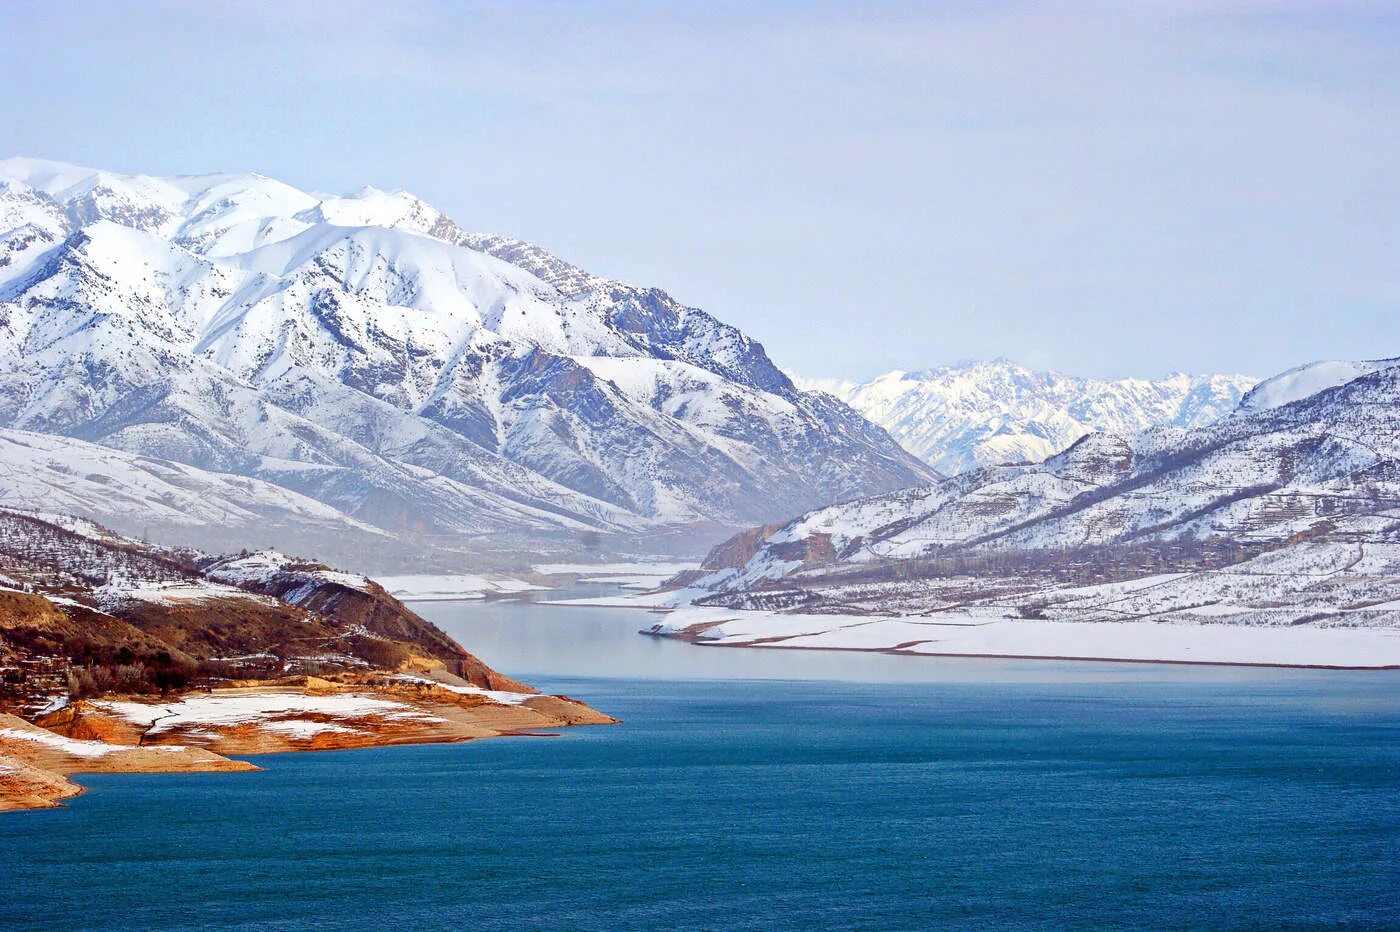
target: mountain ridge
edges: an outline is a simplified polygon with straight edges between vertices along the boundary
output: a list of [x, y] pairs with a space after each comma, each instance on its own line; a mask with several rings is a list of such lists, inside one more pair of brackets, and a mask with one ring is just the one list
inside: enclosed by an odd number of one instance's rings
[[[1159, 427], [1131, 437], [1092, 433], [1043, 463], [983, 467], [930, 486], [899, 491], [810, 512], [774, 529], [759, 548], [748, 547], [743, 567], [716, 568], [709, 584], [738, 589], [774, 584], [823, 563], [834, 567], [926, 560], [944, 567], [961, 560], [970, 566], [1045, 564], [1048, 554], [1142, 548], [1151, 566], [1163, 566], [1162, 552], [1188, 551], [1187, 564], [1202, 547], [1233, 549], [1236, 558], [1306, 541], [1389, 541], [1400, 535], [1400, 447], [1400, 358], [1352, 364], [1353, 377], [1331, 385], [1332, 379], [1315, 380], [1317, 390], [1277, 405], [1244, 410], [1207, 426], [1189, 429]], [[1296, 382], [1290, 372], [1262, 384], [1292, 390]]]
[[799, 391], [746, 334], [660, 291], [593, 276], [535, 246], [491, 234], [471, 234], [412, 194], [367, 188], [350, 195], [319, 197], [254, 173], [161, 177], [119, 174], [57, 163], [12, 159], [0, 163], [0, 427], [61, 435], [213, 472], [242, 475], [279, 485], [381, 530], [470, 540], [487, 549], [534, 541], [739, 527], [815, 505], [927, 481], [934, 473], [849, 407], [824, 395]]
[[1002, 358], [913, 371], [894, 370], [867, 382], [796, 378], [801, 387], [831, 393], [888, 430], [900, 443], [945, 475], [1008, 462], [1039, 462], [1091, 432], [1132, 433], [1162, 425], [1181, 427], [1203, 426], [1231, 413], [1258, 379], [1248, 376], [1171, 373], [1160, 379], [1102, 379], [1072, 376], [1051, 370], [1033, 370]]

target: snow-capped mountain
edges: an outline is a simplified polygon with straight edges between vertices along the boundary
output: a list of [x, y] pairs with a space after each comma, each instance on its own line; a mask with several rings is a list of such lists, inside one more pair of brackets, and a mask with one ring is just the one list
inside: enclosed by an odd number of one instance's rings
[[729, 550], [741, 556], [742, 566], [719, 571], [709, 584], [741, 589], [822, 563], [828, 566], [966, 556], [984, 561], [1004, 556], [1190, 541], [1219, 541], [1260, 549], [1296, 541], [1390, 539], [1400, 533], [1400, 358], [1357, 364], [1313, 367], [1315, 379], [1300, 379], [1296, 369], [1261, 384], [1237, 413], [1202, 428], [1159, 427], [1129, 438], [1095, 433], [1040, 464], [983, 467], [924, 488], [908, 489], [812, 511], [767, 535], [761, 544]]
[[798, 389], [745, 334], [661, 292], [592, 276], [529, 244], [464, 230], [412, 194], [367, 188], [343, 197], [316, 196], [256, 174], [159, 177], [120, 174], [26, 158], [0, 162], [0, 426], [65, 436], [215, 472], [257, 478], [316, 501], [358, 522], [400, 534], [466, 536], [636, 532], [684, 525], [735, 526], [930, 480], [933, 472], [844, 403]]
[[1293, 368], [1258, 384], [1243, 396], [1238, 409], [1245, 412], [1255, 412], [1278, 407], [1348, 382], [1360, 376], [1388, 366], [1392, 360], [1372, 360], [1368, 361], [1320, 361]]
[[1158, 380], [1131, 379], [1113, 380], [1076, 377], [1050, 371], [1033, 371], [1004, 359], [913, 372], [893, 371], [866, 383], [821, 379], [796, 379], [799, 387], [831, 393], [886, 429], [905, 447], [948, 476], [978, 467], [1015, 462], [1039, 462], [1093, 431], [1128, 435], [1159, 425], [1188, 428], [1208, 425], [1232, 411], [1257, 379], [1239, 375], [1190, 375], [1175, 373]]

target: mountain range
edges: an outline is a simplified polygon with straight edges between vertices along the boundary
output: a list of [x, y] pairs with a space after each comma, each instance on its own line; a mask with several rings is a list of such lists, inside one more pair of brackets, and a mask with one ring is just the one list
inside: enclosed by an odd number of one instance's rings
[[820, 578], [964, 577], [959, 586], [987, 589], [985, 578], [1021, 578], [1053, 570], [1091, 581], [1122, 579], [1151, 573], [1207, 572], [1189, 585], [1162, 577], [1182, 590], [1180, 600], [1220, 601], [1201, 592], [1243, 587], [1211, 567], [1259, 565], [1245, 572], [1265, 611], [1283, 611], [1295, 590], [1308, 589], [1314, 602], [1298, 604], [1290, 622], [1364, 610], [1393, 622], [1395, 598], [1400, 598], [1400, 358], [1359, 362], [1324, 362], [1291, 370], [1252, 388], [1234, 413], [1202, 428], [1158, 427], [1131, 436], [1094, 433], [1041, 463], [983, 467], [934, 484], [817, 509], [787, 523], [750, 532], [716, 550], [701, 586], [734, 591], [804, 586]]
[[1096, 379], [1030, 369], [1003, 359], [912, 372], [894, 371], [865, 382], [824, 379], [794, 379], [801, 388], [829, 392], [890, 432], [905, 447], [946, 476], [976, 468], [1012, 462], [1038, 462], [1064, 449], [1088, 433], [1103, 432], [1127, 435], [1161, 425], [1185, 428], [1205, 426], [1232, 412], [1257, 379], [1241, 375], [1189, 375], [1175, 372], [1161, 379]]
[[[0, 458], [42, 449], [33, 474], [9, 489], [8, 505], [49, 508], [21, 494], [50, 480], [66, 488], [65, 508], [135, 531], [131, 495], [161, 504], [142, 523], [181, 525], [180, 513], [217, 511], [258, 525], [266, 544], [285, 544], [287, 535], [346, 536], [357, 552], [438, 546], [485, 551], [699, 530], [706, 532], [772, 520], [828, 503], [928, 482], [936, 473], [844, 403], [826, 394], [802, 391], [742, 332], [662, 292], [592, 275], [528, 243], [466, 230], [408, 192], [365, 188], [345, 196], [314, 195], [255, 173], [165, 177], [123, 174], [31, 159], [0, 161], [0, 429]], [[138, 494], [115, 474], [143, 476]]]

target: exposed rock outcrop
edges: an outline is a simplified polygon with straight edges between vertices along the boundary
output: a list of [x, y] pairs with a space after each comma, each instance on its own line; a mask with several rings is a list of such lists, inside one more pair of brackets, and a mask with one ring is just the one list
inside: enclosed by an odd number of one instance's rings
[[31, 723], [12, 715], [0, 714], [0, 809], [39, 808], [56, 805], [60, 800], [77, 794], [81, 789], [65, 777], [71, 773], [133, 773], [249, 771], [259, 769], [247, 762], [231, 760], [207, 749], [188, 746], [174, 746], [155, 748], [109, 742], [67, 735]]

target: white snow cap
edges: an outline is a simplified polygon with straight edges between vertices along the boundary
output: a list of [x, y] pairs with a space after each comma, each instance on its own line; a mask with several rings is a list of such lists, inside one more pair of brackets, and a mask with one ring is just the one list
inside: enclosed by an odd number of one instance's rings
[[1254, 412], [1280, 407], [1328, 389], [1345, 384], [1363, 375], [1400, 363], [1400, 358], [1381, 360], [1361, 361], [1319, 361], [1290, 369], [1257, 385], [1242, 398], [1239, 407], [1240, 412]]

